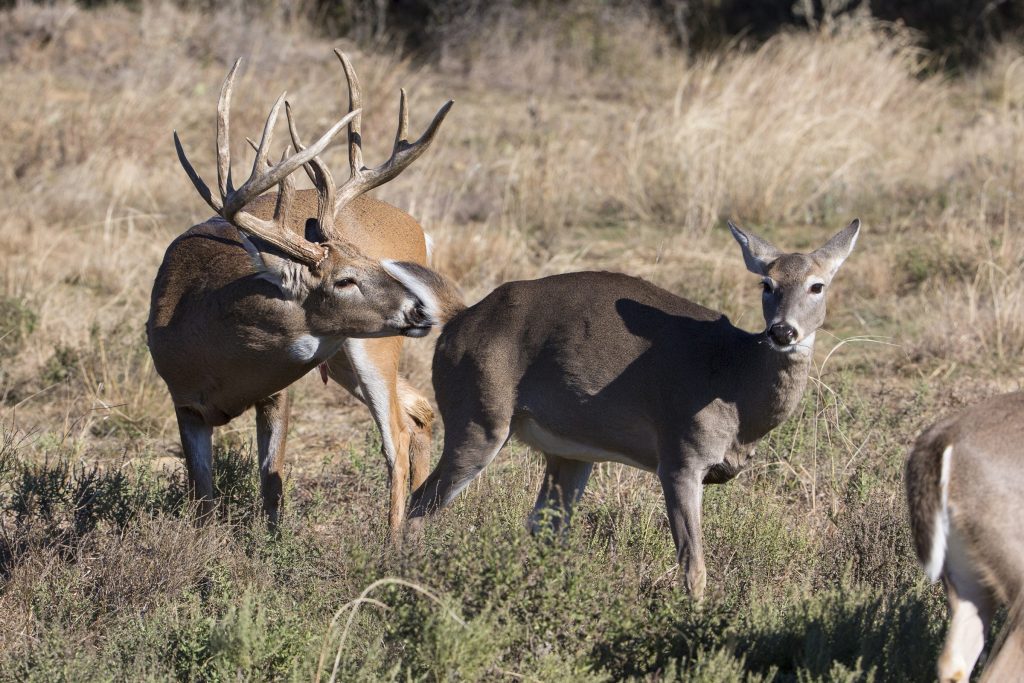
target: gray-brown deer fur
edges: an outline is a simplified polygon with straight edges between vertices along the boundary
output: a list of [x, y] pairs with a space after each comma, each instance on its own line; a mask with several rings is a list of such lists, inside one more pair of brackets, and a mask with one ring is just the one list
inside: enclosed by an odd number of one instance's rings
[[942, 577], [947, 592], [951, 621], [937, 668], [940, 682], [967, 681], [980, 655], [996, 608], [1001, 604], [1010, 607], [1003, 629], [1003, 642], [986, 667], [982, 679], [996, 683], [1024, 679], [1024, 479], [1024, 392], [995, 397], [937, 422], [919, 436], [907, 460], [905, 483], [912, 531], [918, 557], [932, 582]]
[[656, 472], [662, 484], [684, 583], [695, 597], [702, 596], [706, 581], [701, 530], [702, 485], [728, 481], [745, 466], [758, 440], [784, 420], [795, 408], [806, 385], [816, 331], [824, 321], [826, 290], [857, 239], [860, 221], [855, 221], [811, 254], [784, 254], [765, 241], [730, 224], [749, 270], [763, 278], [765, 331], [753, 334], [736, 327], [724, 316], [639, 279], [609, 272], [574, 273], [505, 284], [448, 322], [438, 340], [433, 363], [434, 388], [445, 429], [443, 457], [422, 488], [413, 493], [409, 532], [419, 534], [424, 515], [446, 505], [490, 462], [512, 434], [546, 456], [546, 472], [531, 520], [533, 529], [547, 521], [558, 528], [567, 522], [596, 461], [614, 461]]
[[[417, 486], [427, 474], [432, 414], [429, 404], [397, 374], [402, 336], [422, 336], [445, 315], [445, 306], [458, 295], [443, 278], [426, 268], [427, 252], [423, 231], [413, 218], [391, 205], [359, 195], [395, 176], [429, 146], [451, 103], [442, 107], [420, 141], [407, 143], [407, 103], [402, 92], [398, 132], [392, 157], [379, 168], [363, 167], [359, 135], [360, 91], [351, 63], [338, 52], [350, 89], [349, 113], [308, 148], [301, 143], [288, 109], [289, 127], [296, 152], [275, 165], [266, 161], [283, 94], [267, 119], [250, 178], [236, 190], [231, 183], [228, 136], [230, 99], [237, 62], [225, 82], [218, 107], [218, 195], [211, 192], [189, 163], [175, 134], [180, 160], [196, 189], [219, 215], [189, 229], [169, 246], [155, 280], [147, 331], [155, 368], [166, 382], [174, 404], [192, 490], [206, 517], [212, 510], [212, 431], [255, 405], [263, 505], [272, 523], [278, 519], [289, 411], [288, 386], [319, 365], [369, 407], [381, 431], [391, 482], [391, 527], [395, 531], [403, 521], [411, 452], [413, 483]], [[339, 189], [318, 155], [345, 125], [349, 125], [351, 178]], [[305, 167], [316, 189], [295, 191], [290, 174]], [[277, 185], [277, 196], [259, 194]]]

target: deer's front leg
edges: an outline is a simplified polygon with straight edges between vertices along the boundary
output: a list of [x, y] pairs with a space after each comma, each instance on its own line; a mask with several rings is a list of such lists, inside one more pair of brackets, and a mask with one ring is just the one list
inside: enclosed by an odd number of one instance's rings
[[677, 455], [669, 459], [664, 457], [658, 468], [658, 475], [662, 485], [667, 507], [667, 512], [677, 552], [677, 560], [680, 566], [685, 587], [696, 600], [702, 599], [705, 590], [706, 580], [701, 523], [701, 514], [704, 468], [695, 468], [685, 464], [685, 459]]

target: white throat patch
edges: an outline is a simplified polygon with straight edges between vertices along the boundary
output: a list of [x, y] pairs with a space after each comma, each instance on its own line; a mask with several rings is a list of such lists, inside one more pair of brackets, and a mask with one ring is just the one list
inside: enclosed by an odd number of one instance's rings
[[329, 338], [308, 334], [302, 334], [293, 340], [288, 347], [289, 358], [298, 363], [306, 364], [315, 361], [321, 361], [333, 355], [340, 346], [340, 342], [333, 342]]

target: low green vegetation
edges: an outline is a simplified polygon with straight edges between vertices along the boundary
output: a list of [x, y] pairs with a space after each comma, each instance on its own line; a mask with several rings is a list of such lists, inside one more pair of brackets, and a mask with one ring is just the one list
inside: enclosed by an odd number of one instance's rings
[[[533, 455], [513, 443], [454, 506], [430, 525], [420, 545], [394, 549], [386, 539], [382, 513], [386, 487], [382, 478], [354, 490], [315, 491], [346, 479], [352, 460], [329, 464], [316, 481], [293, 480], [289, 511], [280, 532], [269, 533], [260, 519], [254, 461], [248, 447], [221, 445], [215, 459], [221, 516], [205, 529], [192, 526], [181, 467], [161, 474], [136, 461], [87, 467], [55, 440], [41, 462], [21, 456], [36, 436], [4, 432], [0, 565], [5, 632], [0, 673], [3, 680], [328, 680], [442, 681], [474, 680], [901, 681], [929, 679], [943, 632], [945, 607], [937, 587], [925, 587], [910, 548], [896, 466], [849, 470], [838, 466], [886, 420], [879, 410], [840, 387], [825, 405], [810, 391], [800, 413], [767, 441], [752, 470], [727, 485], [708, 488], [704, 505], [710, 592], [703, 604], [693, 603], [675, 583], [672, 543], [654, 477], [615, 466], [600, 466], [567, 536], [531, 537], [523, 527], [541, 471]], [[880, 463], [900, 461], [900, 447], [887, 443], [870, 456]], [[367, 439], [364, 459], [376, 458], [374, 439]]]
[[[382, 3], [378, 0], [323, 2], [12, 2], [0, 0], [0, 82], [13, 94], [0, 112], [4, 209], [0, 214], [0, 682], [65, 680], [338, 681], [929, 681], [947, 621], [941, 587], [926, 585], [910, 548], [902, 483], [902, 460], [917, 432], [946, 412], [1020, 386], [1024, 348], [1024, 49], [1016, 36], [1022, 3], [962, 2], [942, 18], [988, 17], [920, 34], [896, 23], [887, 5], [924, 6], [929, 2], [744, 3], [774, 9], [756, 22], [728, 2], [613, 0]], [[232, 113], [236, 175], [252, 160], [242, 138], [257, 137], [273, 97], [285, 90], [310, 136], [340, 116], [346, 101], [333, 47], [349, 53], [363, 82], [366, 162], [377, 165], [390, 153], [399, 87], [408, 88], [414, 131], [449, 97], [457, 102], [429, 152], [375, 195], [411, 213], [434, 239], [433, 266], [456, 281], [471, 303], [506, 281], [580, 270], [614, 270], [638, 276], [725, 314], [746, 330], [762, 325], [758, 279], [747, 272], [725, 225], [729, 218], [789, 249], [806, 250], [859, 216], [865, 230], [831, 289], [826, 327], [817, 334], [816, 370], [798, 412], [762, 442], [748, 472], [704, 496], [709, 590], [696, 605], [679, 590], [662, 495], [653, 475], [615, 465], [598, 466], [567, 536], [532, 538], [523, 527], [542, 476], [538, 456], [513, 443], [427, 531], [421, 546], [394, 548], [386, 537], [387, 476], [367, 409], [314, 376], [296, 383], [289, 441], [286, 514], [279, 533], [269, 534], [260, 517], [251, 413], [217, 430], [218, 518], [201, 530], [193, 526], [172, 403], [146, 349], [144, 324], [154, 276], [168, 243], [210, 214], [176, 160], [169, 131], [176, 128], [202, 174], [213, 174], [217, 88], [236, 57], [244, 60]], [[403, 373], [429, 397], [433, 337], [406, 342]], [[346, 178], [348, 156], [341, 141], [323, 156], [339, 184]], [[288, 138], [279, 128], [274, 155]]]

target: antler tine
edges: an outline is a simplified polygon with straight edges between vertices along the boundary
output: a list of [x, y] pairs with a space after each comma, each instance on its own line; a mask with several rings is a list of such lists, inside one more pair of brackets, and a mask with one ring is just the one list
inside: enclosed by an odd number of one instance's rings
[[[243, 185], [224, 200], [224, 217], [230, 220], [230, 216], [239, 211], [250, 201], [263, 192], [280, 182], [286, 177], [318, 155], [325, 149], [332, 139], [359, 111], [348, 114], [336, 123], [315, 142], [305, 149], [261, 172], [258, 168], [259, 164], [254, 164], [253, 173]], [[276, 116], [277, 105], [271, 114], [271, 118]], [[266, 151], [264, 149], [263, 155], [265, 160]], [[265, 143], [261, 140], [261, 147]]]
[[[278, 186], [278, 190], [274, 214], [274, 221], [282, 230], [288, 230], [287, 218], [294, 196], [294, 184], [292, 175], [286, 175]], [[290, 149], [287, 145], [281, 156], [281, 162], [284, 162], [288, 155]]]
[[421, 137], [411, 144], [406, 140], [408, 129], [408, 110], [407, 99], [403, 90], [400, 102], [399, 122], [392, 154], [388, 160], [376, 168], [368, 169], [364, 166], [354, 170], [351, 178], [340, 188], [335, 207], [336, 213], [356, 197], [394, 178], [426, 151], [432, 142], [441, 124], [454, 104], [454, 100], [449, 100], [439, 109], [431, 123]]
[[220, 198], [213, 195], [208, 187], [194, 169], [188, 160], [185, 154], [176, 130], [172, 133], [178, 158], [186, 173], [200, 195], [206, 202], [216, 213], [220, 214], [223, 209], [223, 204]]
[[[294, 196], [294, 183], [292, 179], [292, 174], [284, 178], [279, 184], [274, 216], [275, 222], [282, 227], [286, 227], [287, 216]], [[259, 151], [258, 145], [250, 138], [246, 136], [246, 141], [254, 151]], [[290, 147], [286, 147], [281, 156], [281, 161], [284, 161], [290, 151]], [[273, 164], [268, 160], [264, 162], [269, 169]]]
[[[342, 65], [346, 79], [349, 92], [349, 112], [362, 109], [362, 96], [360, 84], [350, 60], [341, 50], [335, 49], [335, 53]], [[354, 175], [363, 167], [361, 141], [361, 117], [356, 117], [350, 125], [348, 132], [348, 145], [351, 174]]]
[[[230, 102], [234, 79], [241, 61], [236, 60], [222, 86], [217, 109], [217, 157], [219, 197], [213, 194], [187, 159], [176, 130], [173, 137], [179, 160], [198, 193], [220, 216], [244, 233], [262, 239], [295, 259], [315, 267], [327, 254], [323, 247], [308, 241], [286, 227], [287, 215], [294, 196], [294, 185], [290, 176], [298, 168], [310, 163], [321, 178], [317, 184], [320, 197], [318, 209], [320, 213], [329, 212], [327, 208], [333, 199], [333, 180], [317, 157], [340, 131], [359, 116], [360, 110], [351, 111], [318, 138], [314, 143], [290, 156], [287, 147], [278, 164], [271, 164], [268, 159], [274, 129], [285, 94], [278, 99], [267, 118], [259, 146], [247, 139], [257, 152], [250, 176], [240, 188], [234, 189], [231, 174], [229, 128]], [[248, 203], [274, 185], [279, 185], [273, 221], [264, 220], [242, 210]]]
[[[266, 178], [278, 167], [287, 167], [285, 158], [276, 166], [271, 166], [269, 170], [265, 170], [269, 153], [270, 144], [273, 138], [273, 129], [276, 123], [280, 108], [283, 104], [286, 93], [282, 93], [275, 103], [265, 123], [250, 175], [243, 185], [235, 191], [230, 191], [225, 198], [225, 211], [231, 214], [238, 211], [254, 198], [276, 183], [265, 183]], [[230, 177], [228, 183], [230, 185]]]
[[243, 186], [224, 199], [225, 209], [220, 213], [223, 217], [244, 232], [262, 239], [293, 257], [315, 267], [323, 260], [325, 253], [322, 247], [308, 241], [275, 222], [262, 220], [240, 209], [253, 198], [272, 186], [285, 181], [295, 170], [309, 162], [326, 148], [335, 135], [359, 112], [355, 111], [345, 116], [308, 147], [284, 159], [268, 169], [253, 173]]
[[[251, 138], [247, 136], [246, 141], [250, 146], [254, 152], [257, 152], [259, 148], [256, 142]], [[268, 161], [268, 167], [271, 165]]]
[[[281, 94], [272, 108], [271, 112], [266, 121], [259, 146], [253, 166], [253, 175], [266, 164], [273, 135], [274, 128], [276, 124], [280, 109], [285, 100], [286, 92]], [[282, 157], [282, 163], [286, 157]]]
[[217, 147], [218, 185], [222, 199], [233, 191], [231, 179], [229, 124], [230, 103], [235, 75], [242, 61], [239, 57], [234, 63], [223, 84], [218, 102], [217, 113]]
[[[290, 103], [286, 99], [285, 104], [286, 118], [288, 125], [289, 132], [293, 145], [298, 152], [305, 148], [301, 144], [298, 134], [295, 128]], [[316, 183], [315, 172], [311, 164], [305, 164], [303, 168], [311, 182]]]
[[[334, 226], [334, 212], [336, 187], [333, 177], [328, 168], [317, 155], [304, 166], [318, 193], [318, 221], [325, 239], [331, 239], [336, 237]], [[298, 134], [291, 111], [290, 103], [285, 102], [286, 116], [292, 143], [296, 150], [301, 151], [305, 149]]]
[[401, 141], [406, 141], [408, 134], [408, 104], [407, 95], [405, 89], [401, 87], [400, 92], [400, 103], [398, 125], [395, 142], [396, 148]]
[[[313, 170], [309, 163], [302, 167], [311, 182], [316, 182], [316, 177], [313, 173]], [[292, 119], [291, 110], [287, 98], [285, 101], [285, 111], [288, 116], [288, 125], [290, 131], [292, 127]], [[246, 136], [246, 140], [253, 149], [253, 152], [259, 152], [259, 146], [253, 138]], [[291, 147], [285, 147], [285, 153], [281, 157], [281, 161], [285, 161]], [[292, 176], [288, 175], [282, 182], [291, 181]], [[273, 164], [268, 160], [265, 167], [272, 168]], [[301, 152], [306, 147], [296, 147], [296, 151]], [[294, 139], [295, 135], [293, 132], [292, 136]]]

